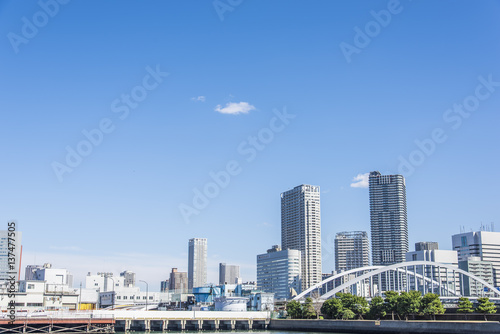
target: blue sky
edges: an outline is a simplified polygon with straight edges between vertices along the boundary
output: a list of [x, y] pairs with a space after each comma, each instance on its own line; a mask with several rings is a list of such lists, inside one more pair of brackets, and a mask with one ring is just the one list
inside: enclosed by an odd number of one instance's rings
[[[307, 1], [265, 1], [217, 2], [218, 11], [212, 1], [107, 1], [73, 1], [55, 6], [53, 1], [45, 0], [47, 15], [37, 1], [4, 1], [0, 3], [0, 152], [2, 159], [0, 221], [16, 220], [23, 233], [23, 265], [48, 262], [73, 271], [77, 284], [87, 272], [134, 270], [154, 288], [175, 267], [187, 271], [187, 242], [192, 237], [208, 237], [209, 281], [217, 281], [217, 263], [240, 264], [243, 280], [255, 279], [255, 256], [280, 241], [280, 193], [303, 183], [321, 186], [323, 261], [323, 272], [333, 270], [333, 239], [336, 231], [369, 230], [368, 189], [350, 186], [356, 176], [376, 169], [384, 173], [402, 173], [406, 176], [410, 249], [416, 241], [438, 241], [443, 249], [451, 248], [451, 235], [460, 232], [460, 227], [478, 229], [481, 223], [496, 222], [500, 231], [499, 171], [500, 47], [498, 40], [500, 5], [499, 1]], [[195, 189], [210, 188], [211, 174], [225, 170], [230, 163], [233, 174], [207, 203], [194, 209]], [[101, 128], [108, 132], [93, 138], [98, 145], [86, 146], [83, 132]], [[67, 147], [88, 154], [70, 166], [66, 163]], [[197, 211], [186, 220], [179, 209], [189, 206]], [[411, 171], [400, 167], [400, 158], [413, 162]], [[274, 119], [285, 111], [292, 116], [284, 123]], [[466, 104], [468, 110], [453, 111], [454, 104]], [[251, 154], [251, 137], [261, 138]], [[353, 53], [346, 56], [341, 47], [348, 44]], [[414, 141], [427, 143], [423, 150]]]

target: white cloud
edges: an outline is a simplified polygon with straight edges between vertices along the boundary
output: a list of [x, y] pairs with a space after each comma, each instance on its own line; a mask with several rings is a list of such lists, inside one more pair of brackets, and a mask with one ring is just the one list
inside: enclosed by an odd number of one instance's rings
[[194, 101], [204, 102], [206, 101], [206, 97], [204, 96], [199, 96], [195, 97], [192, 97], [191, 100]]
[[225, 114], [231, 114], [236, 115], [241, 113], [245, 114], [251, 111], [257, 109], [252, 105], [251, 105], [247, 102], [241, 102], [237, 103], [229, 102], [223, 108], [220, 104], [215, 107], [215, 111]]
[[366, 173], [364, 174], [359, 174], [355, 177], [353, 179], [353, 183], [350, 184], [351, 187], [356, 188], [368, 188], [369, 184], [368, 182], [369, 174], [370, 173]]

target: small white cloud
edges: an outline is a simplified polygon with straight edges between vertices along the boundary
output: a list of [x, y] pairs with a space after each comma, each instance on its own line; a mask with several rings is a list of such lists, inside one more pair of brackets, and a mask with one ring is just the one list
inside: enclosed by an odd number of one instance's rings
[[369, 173], [364, 173], [366, 174], [359, 174], [355, 177], [353, 179], [353, 183], [350, 184], [351, 187], [356, 188], [368, 188], [369, 184], [368, 180], [369, 178]]
[[223, 108], [220, 104], [215, 107], [215, 111], [219, 112], [219, 113], [236, 115], [241, 113], [246, 114], [250, 111], [257, 109], [252, 105], [251, 105], [247, 102], [241, 102], [237, 103], [229, 102]]
[[194, 101], [204, 102], [206, 101], [206, 97], [204, 96], [200, 96], [196, 97], [192, 97], [191, 100]]

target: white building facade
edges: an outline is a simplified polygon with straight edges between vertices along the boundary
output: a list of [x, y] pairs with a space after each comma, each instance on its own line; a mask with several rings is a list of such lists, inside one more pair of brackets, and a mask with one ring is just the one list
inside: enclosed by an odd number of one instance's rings
[[219, 266], [219, 284], [235, 284], [239, 283], [240, 275], [240, 267], [236, 265], [229, 265], [225, 263], [220, 263]]
[[[430, 292], [438, 293], [441, 295], [445, 295], [454, 291], [460, 294], [461, 289], [458, 273], [453, 274], [453, 271], [445, 268], [440, 268], [438, 269], [432, 266], [417, 266], [414, 271], [418, 274], [422, 275], [430, 280], [425, 280], [409, 276], [409, 284], [411, 289], [419, 291], [423, 293]], [[427, 250], [414, 251], [406, 253], [406, 262], [417, 261], [425, 261], [442, 263], [456, 267], [458, 270], [458, 261], [457, 252], [452, 250], [446, 250], [433, 249]], [[440, 286], [442, 290], [438, 292], [434, 289], [439, 289]], [[432, 285], [430, 281], [431, 279], [433, 281]]]
[[194, 287], [200, 287], [204, 286], [207, 282], [207, 238], [194, 238], [189, 240], [188, 247], [188, 288], [190, 291]]
[[281, 194], [281, 237], [283, 250], [299, 250], [301, 253], [301, 272], [302, 290], [321, 282], [322, 276], [321, 239], [320, 187], [311, 185], [300, 185]]
[[257, 288], [264, 292], [275, 294], [275, 299], [283, 300], [291, 298], [291, 293], [296, 292], [297, 294], [301, 292], [301, 251], [289, 249], [281, 250], [278, 246], [274, 246], [264, 254], [257, 255]]
[[369, 266], [369, 241], [367, 232], [363, 231], [355, 231], [351, 232], [340, 232], [336, 234], [335, 241], [335, 269], [337, 272], [350, 270], [362, 267]]
[[[475, 276], [484, 280], [488, 283], [493, 285], [494, 278], [493, 269], [492, 263], [488, 261], [482, 261], [480, 257], [474, 257], [470, 256], [465, 260], [459, 262], [459, 268], [466, 271]], [[471, 296], [476, 297], [485, 296], [494, 297], [495, 295], [488, 291], [484, 291], [483, 285], [474, 280], [473, 280], [466, 276], [464, 276], [462, 284], [463, 284], [463, 291], [465, 296]]]
[[492, 263], [493, 271], [493, 285], [496, 287], [500, 287], [500, 232], [481, 231], [471, 232], [457, 234], [452, 236], [452, 248], [458, 252], [458, 261], [465, 261], [470, 257], [479, 257], [483, 261], [487, 261]]

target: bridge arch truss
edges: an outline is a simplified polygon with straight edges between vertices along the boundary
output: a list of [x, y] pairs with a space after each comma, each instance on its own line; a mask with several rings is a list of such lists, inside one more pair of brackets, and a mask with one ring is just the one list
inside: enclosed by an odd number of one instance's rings
[[486, 281], [452, 265], [428, 261], [411, 261], [385, 266], [372, 266], [362, 267], [336, 274], [311, 287], [295, 297], [294, 300], [299, 300], [313, 293], [317, 293], [321, 299], [327, 299], [339, 292], [348, 292], [368, 298], [381, 295], [382, 291], [378, 288], [381, 281], [386, 286], [385, 290], [404, 291], [417, 290], [423, 293], [432, 292], [444, 297], [454, 297], [465, 296], [466, 288], [470, 292], [477, 291], [470, 297], [479, 297], [483, 296], [500, 297], [500, 291]]

